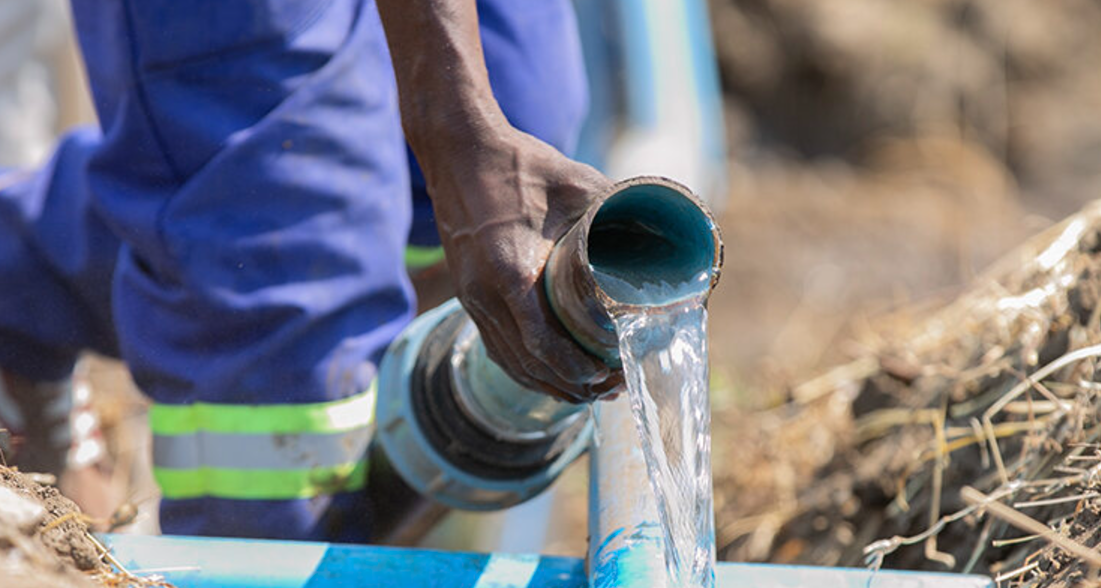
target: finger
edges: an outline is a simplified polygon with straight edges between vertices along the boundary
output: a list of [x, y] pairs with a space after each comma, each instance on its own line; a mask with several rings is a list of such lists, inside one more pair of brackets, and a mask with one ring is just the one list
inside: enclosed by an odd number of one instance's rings
[[618, 396], [620, 392], [625, 388], [625, 382], [623, 370], [614, 370], [607, 379], [600, 383], [589, 386], [589, 391], [592, 397], [598, 400], [604, 400], [613, 398]]
[[586, 164], [578, 163], [580, 171], [573, 172], [576, 177], [581, 177], [583, 184], [589, 186], [588, 191], [594, 198], [598, 197], [609, 189], [615, 183], [597, 169]]
[[609, 392], [598, 397], [597, 401], [604, 402], [608, 402], [613, 401], [618, 399], [624, 391], [623, 389], [617, 388]]
[[615, 183], [593, 166], [572, 160], [561, 155], [556, 160], [558, 164], [554, 169], [554, 175], [561, 185], [578, 187], [581, 195], [585, 196], [590, 199], [596, 199]]
[[531, 390], [549, 394], [564, 401], [577, 402], [573, 397], [560, 391], [555, 387], [549, 386], [531, 374], [524, 364], [519, 355], [514, 349], [515, 345], [510, 345], [499, 335], [495, 332], [485, 332], [481, 334], [489, 358], [501, 368], [512, 379], [522, 386]]
[[[479, 310], [472, 312], [468, 311], [478, 328], [490, 358], [513, 379], [524, 387], [545, 393], [569, 403], [578, 403], [583, 401], [586, 397], [581, 390], [560, 379], [543, 366], [533, 365], [530, 360], [525, 362], [522, 356], [522, 348], [515, 343], [519, 338], [519, 328], [512, 322], [507, 310], [503, 310], [499, 313], [490, 313], [491, 318]], [[495, 318], [501, 316], [510, 318], [505, 320]]]
[[[559, 324], [553, 314], [533, 313], [530, 308], [517, 311], [517, 323], [527, 327], [521, 327], [520, 338], [524, 346], [523, 352], [530, 358], [525, 365], [529, 373], [550, 374], [563, 385], [568, 386], [566, 391], [586, 401], [595, 400], [595, 395], [590, 391], [590, 387], [604, 382], [610, 371], [598, 360], [581, 349]], [[544, 375], [542, 379], [550, 384], [553, 380]]]
[[[589, 208], [606, 194], [613, 183], [600, 172], [589, 166], [561, 157], [555, 167], [550, 171], [546, 189], [549, 201], [553, 200], [555, 204], [548, 212], [548, 221], [563, 232], [581, 218]], [[552, 237], [560, 236], [556, 234]]]
[[525, 363], [518, 329], [502, 297], [493, 293], [470, 288], [466, 288], [460, 299], [464, 308], [477, 327], [490, 358], [516, 382], [530, 389], [546, 393], [561, 400], [573, 403], [582, 402], [580, 391], [570, 390], [570, 386]]
[[612, 372], [601, 360], [582, 348], [561, 322], [551, 307], [545, 291], [541, 286], [545, 277], [541, 277], [537, 286], [530, 289], [523, 297], [516, 299], [511, 307], [516, 323], [520, 325], [531, 324], [532, 328], [524, 331], [524, 343], [526, 348], [558, 374], [564, 380], [578, 384], [596, 384], [604, 381]]
[[[529, 334], [548, 324], [558, 326], [558, 322], [551, 312], [547, 303], [545, 313], [535, 314], [536, 320], [529, 320], [527, 324], [516, 321], [513, 307], [525, 304], [521, 293], [518, 298], [511, 292], [502, 293], [482, 291], [480, 296], [470, 296], [478, 291], [468, 289], [468, 297], [472, 299], [465, 306], [481, 332], [489, 334], [487, 348], [496, 348], [502, 360], [501, 367], [519, 383], [549, 393], [554, 396], [572, 402], [580, 402], [592, 400], [582, 385], [591, 381], [603, 380], [603, 377], [572, 380], [559, 374], [539, 355], [533, 354], [528, 351], [533, 341], [542, 339]], [[539, 303], [537, 294], [542, 292], [541, 280], [535, 280], [534, 285], [526, 286], [528, 306]], [[597, 369], [603, 369], [603, 365], [582, 354], [582, 360], [589, 361]], [[571, 339], [564, 339], [563, 345], [568, 349], [576, 346]], [[565, 330], [560, 328], [564, 338]]]
[[528, 387], [534, 390], [541, 391], [562, 400], [572, 403], [581, 403], [590, 400], [583, 386], [563, 379], [536, 357], [527, 352], [523, 345], [515, 344], [521, 337], [518, 326], [512, 333], [503, 336], [504, 343], [514, 348], [518, 359], [517, 368], [522, 377], [528, 382]]

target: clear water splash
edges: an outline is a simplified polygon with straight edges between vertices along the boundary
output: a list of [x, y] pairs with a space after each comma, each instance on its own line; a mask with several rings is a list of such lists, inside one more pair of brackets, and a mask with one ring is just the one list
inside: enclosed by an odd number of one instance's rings
[[706, 310], [701, 300], [690, 300], [676, 305], [646, 312], [621, 312], [614, 315], [630, 400], [665, 537], [665, 554], [668, 588], [712, 588], [714, 584], [715, 549], [710, 451], [710, 417], [706, 323]]

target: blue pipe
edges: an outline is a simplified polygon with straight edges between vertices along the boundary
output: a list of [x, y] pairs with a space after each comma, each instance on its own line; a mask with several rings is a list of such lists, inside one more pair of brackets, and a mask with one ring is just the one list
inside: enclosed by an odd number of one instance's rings
[[[419, 494], [449, 507], [467, 510], [495, 510], [521, 503], [542, 491], [554, 481], [569, 464], [587, 449], [591, 426], [587, 421], [574, 441], [546, 466], [522, 477], [493, 477], [470, 471], [452, 462], [431, 439], [417, 413], [417, 405], [411, 398], [419, 357], [440, 324], [462, 312], [459, 302], [453, 299], [417, 318], [390, 347], [380, 366], [380, 382], [377, 412], [378, 432], [377, 437], [391, 465], [408, 485]], [[548, 396], [528, 391], [512, 381], [494, 364], [486, 359], [477, 366], [467, 366], [467, 370], [476, 370], [480, 376], [478, 391], [487, 386], [499, 394], [511, 393], [517, 402], [503, 410], [523, 408], [530, 411], [538, 403], [550, 403], [574, 408], [573, 413], [563, 413], [561, 418], [585, 418], [581, 408], [556, 402]], [[453, 414], [451, 418], [464, 418], [463, 414]], [[455, 376], [460, 382], [466, 378]]]
[[[109, 535], [102, 538], [125, 568], [142, 575], [157, 574], [181, 588], [422, 588], [584, 588], [586, 584], [585, 563], [580, 559], [521, 554], [484, 554], [303, 542], [126, 535]], [[837, 587], [842, 588], [993, 588], [993, 582], [987, 577], [931, 573], [902, 572], [723, 563], [717, 569], [717, 588]]]
[[590, 449], [589, 546], [589, 584], [591, 588], [635, 587], [664, 588], [666, 576], [664, 546], [664, 537], [628, 399], [624, 396], [613, 401], [600, 403], [596, 409], [597, 440]]
[[[722, 259], [722, 241], [712, 216], [686, 188], [670, 181], [647, 178], [647, 182], [623, 188], [604, 203], [588, 225], [585, 262], [591, 269], [587, 277], [594, 283], [590, 300], [620, 312], [648, 313], [684, 300], [706, 296], [718, 280]], [[596, 410], [596, 440], [590, 449], [589, 560], [589, 583], [592, 588], [634, 587], [661, 588], [666, 584], [664, 537], [628, 399], [623, 395], [615, 401], [598, 403]], [[556, 261], [564, 247], [560, 242], [548, 265], [548, 276], [555, 278]], [[614, 331], [609, 325], [610, 339], [617, 345]], [[554, 288], [551, 299], [554, 309], [555, 294], [562, 288]], [[631, 233], [637, 233], [637, 242], [632, 244]]]

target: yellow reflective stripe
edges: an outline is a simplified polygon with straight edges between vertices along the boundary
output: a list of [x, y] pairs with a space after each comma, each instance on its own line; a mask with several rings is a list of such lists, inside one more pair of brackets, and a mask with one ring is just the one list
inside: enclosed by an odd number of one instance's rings
[[165, 499], [182, 499], [208, 497], [253, 500], [303, 499], [322, 495], [360, 490], [365, 486], [367, 474], [366, 461], [336, 466], [294, 470], [243, 469], [227, 469], [204, 467], [193, 469], [153, 468], [153, 473]]
[[429, 247], [408, 245], [405, 250], [404, 255], [404, 261], [407, 268], [414, 269], [419, 269], [437, 264], [445, 259], [444, 251], [442, 247]]
[[374, 416], [376, 385], [372, 383], [371, 388], [363, 393], [336, 401], [304, 404], [244, 405], [219, 404], [198, 402], [187, 405], [154, 404], [150, 409], [149, 420], [153, 435], [173, 435], [190, 434], [200, 431], [249, 434], [330, 433], [343, 432], [370, 425]]

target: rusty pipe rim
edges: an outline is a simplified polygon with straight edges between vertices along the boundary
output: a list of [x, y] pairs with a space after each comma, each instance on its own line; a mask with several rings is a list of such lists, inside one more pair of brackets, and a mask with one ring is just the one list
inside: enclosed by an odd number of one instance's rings
[[[679, 182], [661, 176], [640, 176], [617, 182], [601, 195], [557, 244], [547, 264], [545, 284], [553, 310], [567, 329], [584, 348], [613, 365], [618, 363], [617, 343], [611, 313], [652, 313], [690, 299], [706, 299], [719, 280], [724, 253], [721, 233], [714, 215], [697, 195]], [[707, 261], [696, 270], [708, 272], [707, 286], [696, 291], [690, 289], [681, 297], [657, 303], [634, 303], [617, 300], [600, 285], [590, 255], [591, 233], [600, 216], [614, 206], [616, 200], [642, 190], [647, 190], [668, 199], [663, 206], [681, 209], [677, 213], [681, 218], [671, 220], [670, 226], [693, 223], [708, 234], [706, 249], [696, 256]], [[698, 237], [701, 245], [705, 238]]]
[[[717, 285], [723, 263], [724, 247], [718, 223], [709, 207], [690, 189], [677, 181], [661, 176], [639, 176], [616, 183], [603, 198], [586, 213], [586, 227], [582, 239], [583, 263], [591, 269], [586, 274], [598, 299], [606, 308], [625, 313], [646, 313], [680, 303], [685, 300], [699, 296], [706, 299]], [[711, 263], [707, 271], [709, 276], [708, 287], [696, 295], [691, 295], [663, 304], [631, 304], [616, 300], [607, 293], [595, 277], [595, 270], [592, 266], [588, 253], [589, 235], [594, 221], [610, 200], [636, 186], [655, 186], [671, 190], [695, 205], [695, 209], [704, 216], [711, 235]]]

